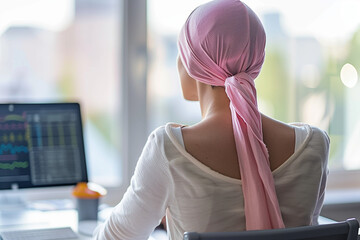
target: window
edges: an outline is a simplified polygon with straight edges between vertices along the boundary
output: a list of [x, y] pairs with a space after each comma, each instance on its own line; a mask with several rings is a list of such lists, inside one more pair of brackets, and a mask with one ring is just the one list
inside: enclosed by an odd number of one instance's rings
[[148, 53], [149, 57], [148, 82], [148, 93], [149, 131], [168, 122], [175, 122], [187, 124], [195, 123], [201, 119], [200, 109], [197, 102], [190, 102], [183, 99], [176, 66], [177, 53], [177, 37], [183, 24], [192, 10], [199, 5], [209, 1], [205, 0], [170, 1], [162, 0], [148, 0]]
[[[330, 160], [329, 165], [332, 172], [341, 171], [357, 172], [360, 168], [360, 150], [358, 146], [360, 142], [360, 108], [356, 106], [360, 99], [360, 86], [358, 72], [360, 68], [360, 18], [356, 15], [360, 10], [360, 2], [351, 0], [334, 0], [330, 1], [320, 0], [313, 1], [259, 0], [251, 0], [246, 2], [258, 15], [262, 21], [267, 35], [266, 57], [261, 74], [256, 80], [260, 110], [270, 116], [285, 122], [306, 122], [327, 131], [331, 140]], [[183, 100], [176, 68], [177, 46], [177, 36], [183, 23], [192, 10], [198, 5], [208, 1], [183, 1], [148, 0], [148, 32], [149, 59], [148, 86], [149, 122], [150, 130], [167, 122], [175, 122], [190, 124], [201, 119], [198, 103], [187, 102]]]
[[122, 163], [119, 150], [122, 142], [120, 135], [120, 110], [121, 100], [119, 96], [120, 84], [120, 40], [121, 34], [120, 1], [114, 0], [56, 0], [52, 1], [42, 0], [1, 0], [0, 5], [0, 102], [67, 102], [75, 101], [80, 102], [82, 108], [84, 133], [90, 180], [108, 186], [119, 186], [122, 180], [121, 173]]

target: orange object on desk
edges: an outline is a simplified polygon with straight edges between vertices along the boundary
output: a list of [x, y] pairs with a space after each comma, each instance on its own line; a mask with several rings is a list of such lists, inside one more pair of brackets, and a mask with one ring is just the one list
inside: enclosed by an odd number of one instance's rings
[[75, 187], [73, 190], [72, 195], [76, 197], [76, 198], [95, 199], [99, 198], [106, 195], [107, 192], [106, 189], [99, 185], [94, 183], [79, 182]]

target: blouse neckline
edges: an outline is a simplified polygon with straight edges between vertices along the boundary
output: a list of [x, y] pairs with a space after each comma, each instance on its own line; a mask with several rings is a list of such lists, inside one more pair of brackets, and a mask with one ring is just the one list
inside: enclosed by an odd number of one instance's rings
[[[191, 155], [191, 154], [187, 152], [184, 146], [184, 143], [182, 144], [179, 142], [174, 133], [172, 128], [176, 128], [177, 127], [181, 128], [183, 125], [178, 124], [174, 123], [169, 123], [165, 125], [165, 130], [171, 141], [176, 148], [185, 158], [191, 162], [200, 169], [206, 173], [214, 177], [230, 183], [237, 184], [241, 185], [242, 181], [243, 180], [230, 177], [222, 174], [214, 170], [202, 163]], [[300, 155], [307, 145], [309, 141], [312, 134], [312, 129], [308, 124], [298, 123], [292, 123], [293, 126], [298, 127], [304, 127], [307, 132], [306, 138], [300, 146], [286, 161], [273, 171], [272, 172], [273, 177], [278, 174]], [[295, 133], [296, 135], [296, 130]]]

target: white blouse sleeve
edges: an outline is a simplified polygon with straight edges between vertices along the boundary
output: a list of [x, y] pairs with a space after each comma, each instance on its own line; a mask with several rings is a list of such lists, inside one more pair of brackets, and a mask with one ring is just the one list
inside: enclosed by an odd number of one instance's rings
[[148, 239], [155, 227], [158, 226], [161, 220], [164, 216], [170, 199], [173, 186], [167, 161], [162, 153], [163, 139], [157, 135], [155, 130], [149, 137], [136, 166], [134, 174], [131, 179], [131, 183], [120, 203], [115, 207], [110, 216], [104, 224], [98, 227], [95, 231], [96, 239], [100, 240], [109, 239], [130, 239], [134, 240], [136, 239], [143, 240]]
[[322, 133], [322, 137], [319, 141], [321, 145], [322, 143], [323, 149], [322, 155], [324, 159], [323, 162], [323, 168], [320, 185], [318, 200], [314, 210], [313, 217], [311, 223], [311, 225], [318, 225], [318, 219], [320, 215], [324, 200], [325, 196], [325, 191], [327, 179], [329, 173], [328, 164], [329, 149], [330, 143], [330, 139], [327, 133], [324, 131], [318, 130]]

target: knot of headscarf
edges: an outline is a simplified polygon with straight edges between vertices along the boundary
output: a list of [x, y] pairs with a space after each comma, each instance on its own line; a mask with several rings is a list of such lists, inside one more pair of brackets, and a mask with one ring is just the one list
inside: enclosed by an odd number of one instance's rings
[[[225, 83], [225, 90], [230, 100], [230, 106], [235, 107], [236, 115], [241, 116], [242, 120], [248, 125], [255, 131], [255, 134], [261, 141], [262, 137], [262, 133], [261, 116], [257, 106], [256, 87], [255, 89], [254, 81], [251, 76], [244, 72], [241, 72], [233, 76], [226, 78]], [[240, 103], [242, 105], [235, 106]], [[253, 120], [249, 122], [245, 120]]]
[[260, 21], [254, 12], [239, 0], [214, 0], [195, 9], [188, 18], [180, 33], [178, 44], [180, 58], [186, 70], [191, 77], [203, 83], [218, 86], [225, 86], [226, 93], [230, 100], [230, 107], [234, 134], [244, 196], [244, 205], [247, 230], [280, 228], [284, 226], [275, 190], [273, 177], [270, 168], [268, 152], [263, 140], [261, 116], [257, 106], [256, 90], [254, 84], [254, 80], [259, 73], [264, 60], [265, 33]]

